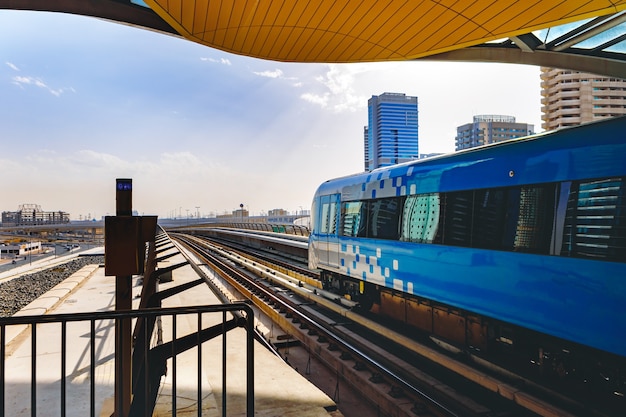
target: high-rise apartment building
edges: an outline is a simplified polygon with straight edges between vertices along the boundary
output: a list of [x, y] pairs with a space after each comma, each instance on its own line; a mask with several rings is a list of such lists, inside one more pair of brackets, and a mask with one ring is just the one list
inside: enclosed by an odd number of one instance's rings
[[622, 79], [605, 77], [571, 70], [566, 70], [542, 67], [541, 74], [542, 129], [547, 130], [554, 130], [562, 127], [573, 126], [615, 116], [626, 115], [626, 80]]
[[399, 93], [392, 93], [386, 92], [378, 96], [373, 96], [368, 101], [368, 126], [364, 126], [364, 146], [365, 170], [370, 171], [379, 167], [388, 166], [418, 158], [418, 98]]
[[503, 115], [478, 115], [473, 117], [473, 122], [457, 127], [457, 134], [455, 138], [455, 150], [457, 151], [493, 143], [526, 136], [534, 134], [534, 125], [523, 123], [517, 123], [515, 117]]

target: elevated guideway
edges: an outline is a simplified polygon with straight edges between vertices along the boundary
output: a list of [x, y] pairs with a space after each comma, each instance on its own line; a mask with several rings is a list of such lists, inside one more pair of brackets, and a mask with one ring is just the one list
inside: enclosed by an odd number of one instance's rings
[[308, 229], [302, 226], [291, 225], [242, 223], [243, 224], [223, 225], [218, 225], [210, 227], [187, 227], [183, 229], [171, 229], [172, 234], [177, 231], [190, 234], [228, 242], [269, 252], [279, 253], [283, 256], [287, 255], [304, 262], [308, 261]]

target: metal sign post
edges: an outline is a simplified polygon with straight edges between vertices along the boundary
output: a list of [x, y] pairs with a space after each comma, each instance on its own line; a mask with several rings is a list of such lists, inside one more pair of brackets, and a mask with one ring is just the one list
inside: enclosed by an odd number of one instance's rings
[[[115, 255], [105, 258], [105, 269], [114, 272], [116, 276], [115, 303], [116, 310], [132, 310], [132, 271], [136, 269], [137, 225], [137, 219], [132, 217], [132, 179], [116, 179], [116, 218], [108, 219], [105, 237], [109, 237], [105, 243], [105, 255]], [[132, 340], [131, 319], [116, 319], [115, 329], [115, 417], [125, 417], [129, 415], [131, 401], [132, 361]]]
[[[116, 216], [105, 216], [105, 276], [116, 276], [115, 295], [115, 311], [132, 311], [132, 276], [144, 273], [146, 254], [146, 242], [154, 242], [157, 223], [157, 216], [132, 216], [132, 179], [116, 179]], [[115, 320], [115, 411], [112, 417], [128, 417], [131, 410], [131, 404], [133, 389], [132, 361], [133, 351], [132, 322], [131, 318], [120, 318]]]

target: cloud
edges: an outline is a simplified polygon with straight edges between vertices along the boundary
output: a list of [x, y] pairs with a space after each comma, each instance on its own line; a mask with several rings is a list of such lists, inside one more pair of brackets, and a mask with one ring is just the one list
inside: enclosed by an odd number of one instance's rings
[[91, 150], [80, 150], [71, 154], [67, 160], [76, 168], [83, 169], [88, 166], [90, 170], [104, 170], [113, 172], [121, 170], [127, 170], [132, 168], [132, 162], [124, 160], [112, 154], [98, 152]]
[[310, 87], [313, 91], [301, 94], [300, 98], [310, 103], [316, 104], [322, 108], [331, 110], [335, 113], [352, 112], [361, 111], [365, 106], [369, 97], [358, 93], [356, 85], [358, 77], [363, 73], [376, 71], [378, 68], [371, 65], [357, 64], [329, 64], [324, 66], [325, 72], [314, 79], [315, 83]]
[[168, 170], [170, 169], [179, 170], [182, 166], [186, 170], [190, 170], [196, 172], [203, 169], [204, 163], [197, 156], [190, 152], [183, 151], [185, 152], [165, 152], [161, 154], [159, 164]]
[[310, 93], [305, 93], [300, 96], [303, 100], [304, 100], [310, 103], [318, 105], [322, 108], [326, 108], [328, 105], [329, 98], [329, 94], [321, 95]]
[[20, 85], [27, 84], [34, 84], [38, 81], [31, 77], [21, 76], [20, 76], [13, 77], [13, 80], [14, 84]]
[[69, 183], [94, 180], [104, 173], [113, 176], [116, 172], [134, 170], [134, 161], [127, 161], [113, 155], [90, 150], [81, 150], [60, 153], [54, 150], [40, 149], [24, 158], [20, 176], [31, 177], [35, 178], [43, 174], [51, 181], [60, 181]]
[[275, 80], [291, 80], [290, 86], [300, 91], [298, 96], [301, 100], [325, 110], [334, 113], [353, 112], [362, 111], [366, 104], [369, 97], [358, 93], [357, 82], [361, 74], [378, 71], [378, 66], [373, 69], [371, 65], [357, 64], [317, 64], [305, 66], [286, 65], [281, 68], [251, 71], [254, 75]]
[[226, 58], [222, 58], [218, 59], [213, 58], [201, 57], [201, 61], [216, 63], [224, 65], [231, 66], [232, 64], [230, 60]]
[[54, 89], [45, 84], [41, 79], [28, 76], [16, 76], [12, 78], [13, 84], [14, 84], [22, 88], [26, 85], [30, 85], [38, 87], [43, 89], [47, 91], [53, 95], [58, 97], [66, 91], [75, 92], [74, 88], [66, 88]]
[[334, 94], [344, 94], [347, 92], [354, 92], [355, 75], [372, 70], [367, 66], [360, 64], [330, 64], [325, 74], [317, 78], [317, 81], [325, 86]]
[[14, 64], [10, 62], [6, 62], [6, 65], [12, 69], [16, 71], [20, 71], [20, 69]]
[[284, 78], [284, 74], [282, 70], [280, 69], [276, 69], [272, 71], [268, 70], [260, 72], [254, 71], [252, 72], [256, 75], [258, 75], [262, 77], [273, 78], [275, 79], [280, 78]]

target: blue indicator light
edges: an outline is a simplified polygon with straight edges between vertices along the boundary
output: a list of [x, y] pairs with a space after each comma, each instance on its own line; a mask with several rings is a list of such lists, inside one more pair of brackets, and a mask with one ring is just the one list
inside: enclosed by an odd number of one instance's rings
[[132, 189], [132, 181], [118, 181], [116, 185], [116, 189], [119, 191], [131, 191]]

